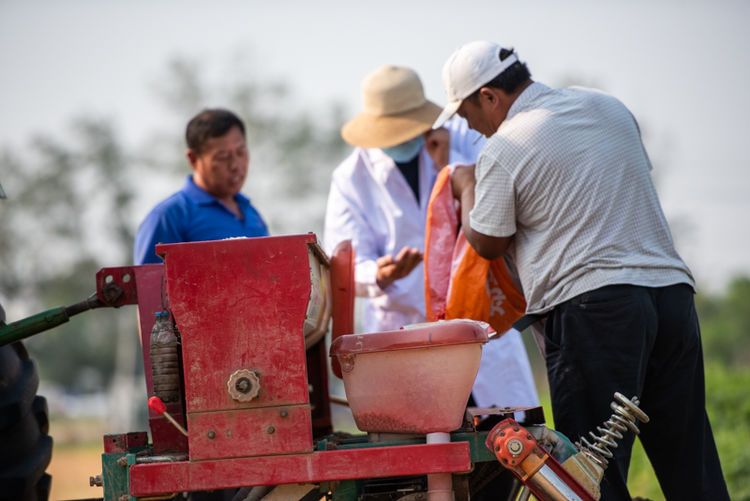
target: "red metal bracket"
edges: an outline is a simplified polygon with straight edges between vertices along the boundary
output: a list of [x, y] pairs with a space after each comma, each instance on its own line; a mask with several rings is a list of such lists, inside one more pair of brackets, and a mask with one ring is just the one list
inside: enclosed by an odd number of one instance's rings
[[130, 495], [137, 497], [158, 495], [186, 491], [196, 491], [260, 485], [275, 485], [295, 483], [315, 483], [325, 481], [419, 475], [438, 473], [465, 473], [471, 470], [471, 459], [468, 441], [442, 444], [425, 444], [314, 452], [305, 454], [270, 456], [189, 462], [138, 464], [130, 468]]
[[125, 453], [129, 452], [131, 448], [144, 446], [148, 445], [148, 437], [146, 432], [127, 432], [129, 433], [117, 434], [107, 434], [103, 436], [104, 453]]
[[97, 297], [101, 303], [108, 306], [117, 308], [124, 305], [137, 304], [136, 275], [135, 267], [107, 267], [98, 271], [96, 275], [96, 291]]
[[[354, 269], [355, 253], [351, 240], [345, 240], [337, 245], [333, 252], [331, 259], [332, 308], [332, 343], [337, 337], [354, 333], [354, 302], [355, 296], [354, 283]], [[333, 357], [331, 361], [333, 374], [342, 379], [341, 367], [337, 358]]]

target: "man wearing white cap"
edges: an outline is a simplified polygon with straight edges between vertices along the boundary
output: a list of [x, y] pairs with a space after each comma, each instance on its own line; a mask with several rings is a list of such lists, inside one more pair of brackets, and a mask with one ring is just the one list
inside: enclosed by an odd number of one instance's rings
[[[431, 127], [441, 108], [425, 98], [421, 82], [414, 70], [386, 64], [369, 74], [362, 83], [364, 110], [342, 127], [342, 137], [356, 149], [334, 170], [325, 219], [324, 244], [329, 253], [341, 241], [351, 239], [356, 252], [355, 277], [357, 295], [364, 298], [364, 332], [372, 332], [398, 329], [402, 326], [425, 321], [424, 282], [422, 259], [428, 201], [438, 170], [449, 163], [473, 164], [482, 145], [482, 137], [468, 128], [464, 119], [451, 120], [442, 130], [432, 132]], [[525, 406], [539, 405], [527, 355], [518, 331], [513, 331], [487, 345], [473, 395], [478, 405]], [[502, 375], [509, 374], [502, 385]]]
[[[463, 227], [468, 242], [485, 258], [494, 259], [508, 252], [515, 260], [528, 306], [527, 313], [545, 316], [546, 361], [556, 428], [575, 440], [600, 426], [611, 414], [609, 404], [615, 391], [638, 398], [651, 421], [641, 427], [641, 440], [667, 499], [729, 499], [705, 407], [703, 364], [699, 328], [693, 301], [693, 278], [688, 268], [676, 252], [650, 176], [651, 166], [633, 116], [621, 102], [599, 91], [580, 88], [553, 89], [531, 80], [527, 66], [519, 61], [515, 52], [480, 40], [463, 46], [450, 56], [443, 69], [443, 81], [449, 102], [435, 124], [436, 128], [456, 113], [467, 119], [470, 127], [489, 137], [473, 171], [463, 168], [453, 179], [454, 192], [461, 203]], [[630, 499], [626, 484], [633, 435], [628, 433], [615, 451], [602, 484], [602, 499]]]

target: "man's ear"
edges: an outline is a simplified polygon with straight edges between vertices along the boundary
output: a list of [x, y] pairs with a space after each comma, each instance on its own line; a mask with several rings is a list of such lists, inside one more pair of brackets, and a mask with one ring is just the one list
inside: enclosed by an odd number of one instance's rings
[[481, 100], [488, 104], [490, 109], [495, 110], [502, 108], [506, 106], [508, 102], [507, 96], [501, 90], [493, 88], [482, 87], [479, 92], [482, 99]]
[[189, 148], [186, 151], [186, 157], [188, 160], [193, 170], [197, 169], [196, 168], [196, 164], [198, 159], [198, 156], [195, 151]]
[[484, 99], [489, 103], [493, 105], [497, 102], [497, 97], [495, 94], [490, 88], [486, 87], [481, 87], [479, 93], [480, 99]]

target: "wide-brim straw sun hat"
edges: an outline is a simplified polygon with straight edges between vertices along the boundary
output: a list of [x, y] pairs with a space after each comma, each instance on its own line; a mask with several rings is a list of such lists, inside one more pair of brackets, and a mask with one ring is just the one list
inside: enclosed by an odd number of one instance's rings
[[363, 111], [343, 126], [341, 132], [342, 138], [351, 145], [364, 148], [388, 148], [410, 140], [428, 131], [440, 114], [442, 108], [425, 98], [422, 84], [416, 72], [408, 68], [390, 65], [385, 65], [366, 76], [362, 83]]

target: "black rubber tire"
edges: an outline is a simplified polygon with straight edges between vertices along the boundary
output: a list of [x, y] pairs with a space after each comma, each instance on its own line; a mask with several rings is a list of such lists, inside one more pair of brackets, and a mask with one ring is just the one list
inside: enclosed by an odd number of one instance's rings
[[47, 405], [45, 398], [36, 395], [39, 379], [35, 365], [21, 341], [0, 348], [0, 500], [27, 501], [47, 501], [50, 492], [51, 478], [45, 471], [51, 460], [52, 446], [52, 438], [48, 435], [49, 425]]

